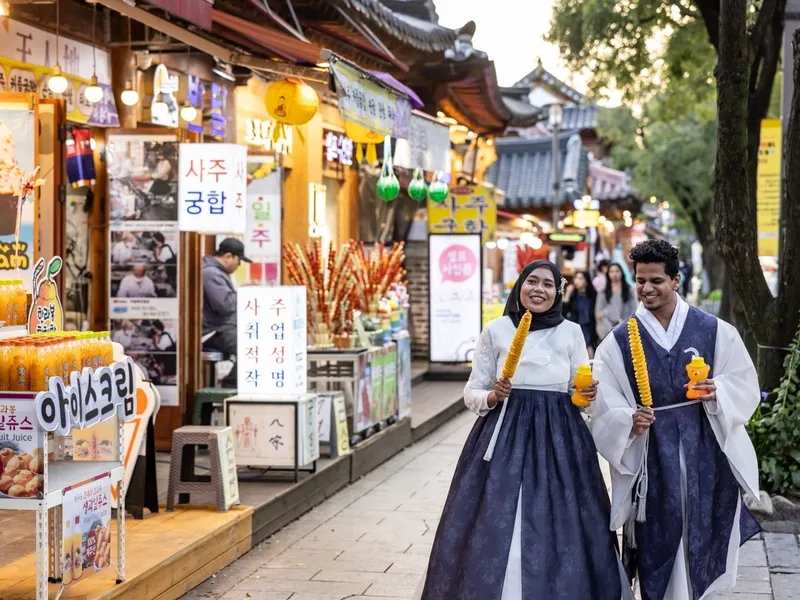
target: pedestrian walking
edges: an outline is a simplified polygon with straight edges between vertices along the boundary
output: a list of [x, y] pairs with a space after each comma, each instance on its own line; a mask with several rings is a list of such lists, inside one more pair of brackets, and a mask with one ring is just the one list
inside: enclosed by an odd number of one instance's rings
[[[472, 373], [463, 393], [466, 405], [479, 415], [461, 454], [433, 544], [427, 575], [416, 595], [424, 600], [616, 600], [632, 598], [617, 550], [615, 534], [607, 529], [610, 505], [591, 436], [579, 408], [572, 403], [568, 391], [578, 367], [588, 361], [582, 328], [563, 318], [563, 278], [554, 264], [540, 259], [524, 269], [511, 292], [502, 317], [489, 323], [481, 333], [473, 360]], [[516, 330], [527, 309], [533, 316], [515, 375], [510, 381], [500, 376]], [[590, 401], [595, 398], [595, 383], [581, 392]]]
[[603, 293], [605, 289], [607, 281], [607, 274], [610, 262], [605, 259], [601, 259], [597, 264], [595, 277], [592, 281], [594, 287], [598, 294]]
[[580, 325], [582, 330], [589, 357], [593, 359], [597, 341], [596, 321], [595, 312], [597, 294], [588, 273], [584, 271], [579, 271], [574, 276], [573, 283], [567, 286], [563, 301], [565, 318]]
[[[663, 240], [647, 240], [631, 250], [640, 305], [634, 317], [636, 327], [622, 323], [598, 348], [597, 359], [604, 364], [597, 376], [600, 381], [598, 399], [590, 408], [592, 431], [599, 452], [609, 461], [612, 475], [612, 505], [610, 530], [624, 529], [623, 560], [630, 577], [638, 577], [643, 600], [704, 600], [735, 586], [739, 547], [759, 532], [759, 526], [742, 500], [742, 490], [759, 498], [757, 458], [745, 427], [760, 401], [757, 374], [746, 349], [734, 327], [687, 304], [678, 294], [679, 280], [678, 252]], [[689, 374], [697, 381], [687, 401]], [[704, 373], [699, 359], [691, 361], [696, 354], [710, 367], [710, 373]]]
[[598, 295], [596, 306], [596, 324], [598, 336], [601, 342], [611, 332], [613, 328], [628, 318], [635, 312], [637, 304], [635, 293], [625, 279], [624, 272], [620, 264], [611, 262], [606, 273], [606, 284], [603, 292]]

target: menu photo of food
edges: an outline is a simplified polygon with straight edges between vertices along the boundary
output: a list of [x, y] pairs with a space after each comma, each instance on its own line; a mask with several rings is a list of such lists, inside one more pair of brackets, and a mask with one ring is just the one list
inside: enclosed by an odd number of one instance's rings
[[99, 423], [90, 428], [73, 430], [73, 460], [80, 461], [117, 461], [115, 440], [117, 435], [117, 428], [116, 417]]

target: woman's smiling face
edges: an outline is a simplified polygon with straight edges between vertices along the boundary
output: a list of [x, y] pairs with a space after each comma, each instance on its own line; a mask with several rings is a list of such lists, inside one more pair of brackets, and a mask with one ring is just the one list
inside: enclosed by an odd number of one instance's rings
[[557, 291], [553, 273], [548, 267], [539, 267], [530, 273], [523, 283], [520, 293], [520, 299], [523, 306], [533, 313], [543, 313], [549, 310], [553, 305], [555, 301]]

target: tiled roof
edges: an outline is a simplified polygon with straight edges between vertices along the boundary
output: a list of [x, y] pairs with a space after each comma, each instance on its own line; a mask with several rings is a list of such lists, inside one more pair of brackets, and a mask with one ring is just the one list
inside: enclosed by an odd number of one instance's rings
[[585, 96], [564, 82], [554, 76], [543, 67], [540, 59], [536, 68], [514, 84], [514, 88], [525, 88], [530, 89], [532, 83], [541, 82], [576, 103], [580, 103], [586, 100]]
[[[596, 128], [597, 121], [601, 108], [594, 104], [583, 104], [581, 105], [567, 105], [563, 106], [563, 116], [561, 130], [570, 132]], [[549, 107], [542, 107], [543, 114], [542, 120], [546, 122], [548, 118], [549, 111]]]
[[438, 23], [438, 16], [435, 5], [432, 0], [382, 0], [380, 2], [396, 13], [400, 13], [430, 21], [434, 23]]
[[613, 169], [602, 164], [603, 163], [590, 157], [589, 166], [589, 173], [591, 190], [591, 194], [594, 199], [603, 200], [617, 200], [637, 198], [638, 194], [637, 190], [630, 185], [631, 181], [630, 175], [626, 172]]
[[[553, 188], [552, 138], [531, 140], [506, 138], [496, 140], [497, 161], [488, 169], [487, 180], [505, 192], [505, 206], [510, 209], [552, 206]], [[588, 171], [588, 153], [581, 143], [580, 137], [574, 133], [561, 135], [559, 141], [560, 199], [562, 203], [569, 202], [585, 194]]]

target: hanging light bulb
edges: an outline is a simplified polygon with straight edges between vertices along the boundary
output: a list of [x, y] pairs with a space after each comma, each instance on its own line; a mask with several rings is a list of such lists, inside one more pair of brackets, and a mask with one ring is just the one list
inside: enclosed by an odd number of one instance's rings
[[84, 91], [84, 95], [87, 101], [93, 104], [100, 102], [103, 98], [104, 94], [103, 90], [99, 87], [96, 72], [96, 52], [95, 41], [96, 19], [96, 4], [93, 4], [92, 42], [93, 58], [93, 73], [90, 85]]
[[169, 113], [169, 108], [165, 100], [165, 94], [160, 91], [155, 100], [151, 105], [151, 119], [161, 119], [166, 118]]
[[121, 94], [120, 98], [123, 103], [127, 106], [133, 106], [137, 104], [139, 99], [139, 95], [137, 91], [133, 87], [131, 79], [126, 81], [125, 90]]
[[53, 73], [48, 80], [48, 89], [55, 94], [63, 94], [66, 90], [68, 86], [68, 81], [63, 75], [60, 65], [57, 63], [53, 69]]
[[91, 82], [90, 86], [86, 87], [84, 91], [84, 95], [87, 101], [94, 104], [99, 102], [103, 99], [104, 93], [103, 89], [98, 85], [98, 80], [96, 75], [92, 75]]
[[180, 114], [181, 117], [184, 121], [192, 123], [196, 119], [198, 112], [196, 108], [187, 102], [181, 109]]

